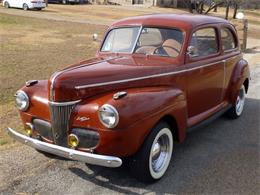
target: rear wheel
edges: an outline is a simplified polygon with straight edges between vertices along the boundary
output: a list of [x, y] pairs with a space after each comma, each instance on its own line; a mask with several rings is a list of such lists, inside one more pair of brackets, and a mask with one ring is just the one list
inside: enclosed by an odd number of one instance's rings
[[27, 4], [23, 4], [23, 10], [26, 11], [29, 9], [28, 5]]
[[5, 9], [6, 8], [9, 8], [10, 6], [8, 2], [6, 1], [4, 4]]
[[133, 159], [130, 169], [134, 176], [139, 180], [146, 182], [152, 182], [158, 180], [163, 177], [169, 165], [171, 159], [173, 147], [173, 137], [169, 126], [166, 122], [161, 122], [152, 129], [151, 134], [147, 138], [140, 150]]
[[237, 96], [235, 105], [234, 105], [228, 110], [227, 115], [229, 118], [234, 119], [235, 119], [241, 116], [244, 109], [244, 107], [246, 96], [246, 92], [245, 87], [243, 84], [239, 91], [238, 96]]

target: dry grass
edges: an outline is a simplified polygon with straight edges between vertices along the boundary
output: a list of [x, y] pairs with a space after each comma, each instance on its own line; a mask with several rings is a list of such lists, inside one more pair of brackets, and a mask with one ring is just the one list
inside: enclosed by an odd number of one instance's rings
[[89, 25], [65, 22], [58, 22], [22, 17], [0, 14], [0, 41], [1, 45], [0, 68], [0, 89], [1, 93], [0, 98], [0, 146], [12, 142], [3, 130], [9, 125], [15, 128], [21, 128], [21, 124], [16, 110], [13, 103], [13, 95], [17, 89], [24, 85], [25, 81], [31, 79], [48, 79], [54, 71], [74, 62], [83, 59], [93, 57], [98, 46], [98, 43], [92, 41], [91, 37], [94, 32], [98, 32], [101, 36], [105, 29], [105, 26]]

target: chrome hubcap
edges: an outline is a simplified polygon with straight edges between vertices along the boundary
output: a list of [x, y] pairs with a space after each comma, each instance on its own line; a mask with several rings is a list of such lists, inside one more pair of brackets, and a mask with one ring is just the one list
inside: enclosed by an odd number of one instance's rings
[[156, 143], [155, 144], [152, 150], [152, 159], [157, 159], [159, 156], [161, 152], [161, 146], [158, 142]]
[[245, 101], [245, 91], [244, 87], [242, 87], [239, 92], [239, 94], [236, 101], [236, 113], [238, 116], [242, 114], [243, 109]]
[[172, 148], [173, 144], [172, 135], [169, 129], [167, 128], [165, 128], [161, 130], [156, 137], [151, 148], [150, 157], [150, 169], [151, 175], [155, 178], [160, 178], [165, 172], [169, 164], [171, 158], [172, 152]]

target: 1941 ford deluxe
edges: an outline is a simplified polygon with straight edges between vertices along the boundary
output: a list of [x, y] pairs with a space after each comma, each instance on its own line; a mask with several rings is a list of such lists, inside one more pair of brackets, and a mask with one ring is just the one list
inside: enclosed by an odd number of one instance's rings
[[249, 70], [248, 63], [242, 57], [235, 28], [226, 20], [214, 17], [194, 15], [156, 14], [129, 18], [116, 22], [110, 26], [98, 51], [95, 58], [81, 62], [54, 73], [49, 80], [30, 80], [16, 94], [16, 103], [27, 135], [22, 134], [8, 127], [9, 134], [14, 138], [40, 151], [91, 164], [109, 167], [120, 167], [124, 158], [130, 159], [132, 173], [139, 179], [143, 181], [154, 181], [160, 179], [165, 173], [171, 159], [173, 150], [173, 142], [184, 142], [187, 130], [195, 128], [225, 113], [229, 117], [234, 119], [239, 117], [242, 113], [249, 84]]

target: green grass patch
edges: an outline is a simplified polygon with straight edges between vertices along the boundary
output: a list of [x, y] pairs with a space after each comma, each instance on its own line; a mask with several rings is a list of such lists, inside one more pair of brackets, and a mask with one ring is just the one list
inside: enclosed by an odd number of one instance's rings
[[1, 139], [0, 137], [0, 146], [2, 146], [8, 143], [8, 141], [4, 139]]
[[2, 15], [1, 13], [0, 21], [0, 25], [12, 25], [17, 24], [17, 20], [14, 18], [10, 17], [6, 15]]

